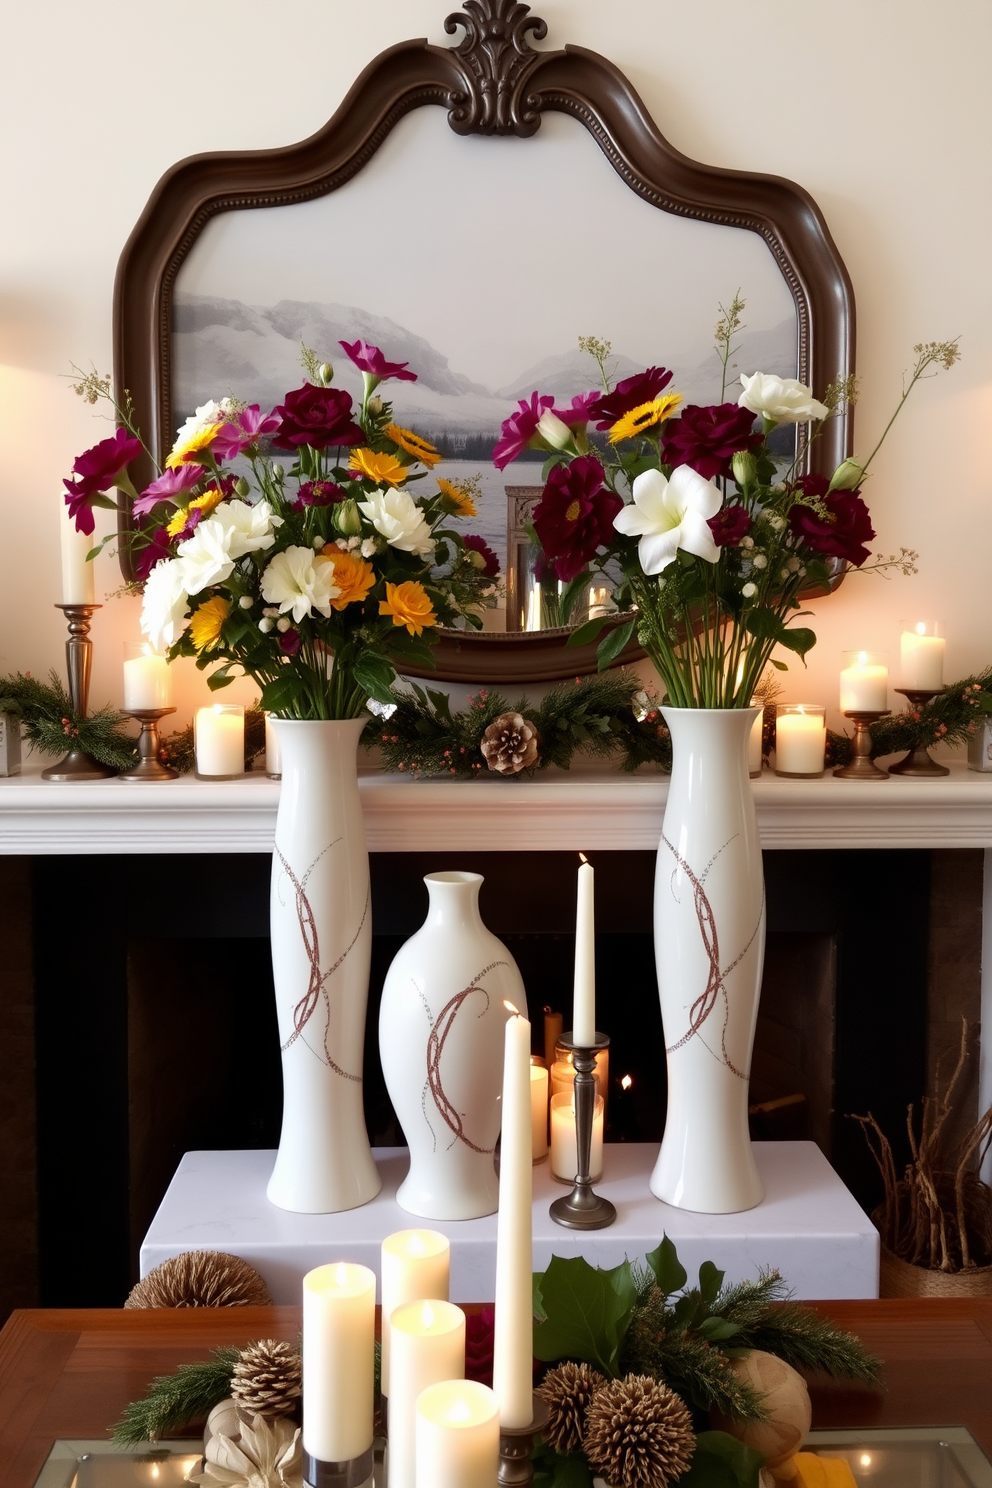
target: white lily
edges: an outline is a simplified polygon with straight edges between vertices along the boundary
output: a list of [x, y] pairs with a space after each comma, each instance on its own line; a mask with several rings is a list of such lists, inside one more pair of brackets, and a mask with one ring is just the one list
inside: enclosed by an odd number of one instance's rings
[[252, 504], [236, 499], [221, 504], [211, 518], [220, 523], [230, 535], [228, 550], [231, 558], [236, 560], [248, 553], [269, 548], [275, 543], [274, 529], [283, 524], [283, 519], [275, 514], [269, 502], [264, 499]]
[[291, 613], [296, 623], [316, 611], [329, 618], [331, 610], [331, 601], [339, 596], [341, 588], [333, 583], [334, 568], [332, 560], [316, 555], [309, 547], [291, 546], [273, 556], [262, 574], [261, 591], [264, 599], [277, 607], [282, 614]]
[[796, 379], [756, 372], [749, 377], [742, 374], [740, 380], [744, 390], [738, 400], [738, 405], [762, 417], [770, 423], [795, 423], [826, 418], [830, 409], [813, 397], [810, 389]]
[[184, 624], [188, 611], [188, 595], [182, 563], [176, 559], [158, 561], [145, 580], [140, 626], [155, 652], [161, 652], [172, 646], [185, 628]]
[[373, 493], [367, 500], [358, 503], [359, 509], [389, 544], [402, 551], [410, 552], [422, 557], [432, 557], [435, 544], [422, 511], [410, 495], [398, 488]]
[[638, 557], [645, 575], [659, 574], [673, 561], [680, 548], [711, 563], [718, 562], [721, 553], [706, 522], [721, 509], [722, 495], [714, 483], [705, 479], [688, 465], [679, 465], [668, 479], [656, 468], [645, 471], [635, 478], [632, 488], [633, 500], [614, 517], [614, 528], [626, 536], [639, 536]]

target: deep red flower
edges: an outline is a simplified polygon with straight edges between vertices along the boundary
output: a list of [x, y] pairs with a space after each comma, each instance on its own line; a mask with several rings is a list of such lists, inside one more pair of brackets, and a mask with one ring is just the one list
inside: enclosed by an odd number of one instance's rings
[[628, 412], [655, 399], [671, 380], [673, 373], [665, 368], [651, 367], [618, 382], [613, 391], [596, 397], [589, 407], [589, 416], [598, 420], [597, 429], [607, 430]]
[[418, 375], [407, 370], [409, 363], [396, 363], [388, 361], [380, 349], [360, 339], [351, 344], [344, 341], [339, 342], [350, 359], [362, 372], [370, 375], [378, 381], [393, 378], [403, 381], [416, 381]]
[[183, 463], [175, 467], [168, 468], [140, 494], [133, 504], [132, 511], [135, 516], [142, 516], [148, 513], [157, 505], [165, 501], [173, 502], [173, 498], [180, 493], [195, 486], [207, 473], [205, 468], [194, 463]]
[[329, 506], [348, 497], [348, 492], [336, 482], [324, 480], [301, 483], [296, 500], [292, 504], [292, 510], [302, 512], [306, 506], [323, 507]]
[[567, 582], [581, 573], [601, 546], [609, 543], [614, 536], [613, 519], [623, 506], [622, 499], [605, 486], [603, 468], [596, 456], [580, 456], [568, 466], [560, 465], [553, 468], [533, 514], [534, 527], [558, 579]]
[[752, 519], [745, 507], [738, 504], [732, 504], [723, 507], [715, 516], [706, 521], [717, 547], [736, 547], [742, 538], [747, 535], [752, 525]]
[[465, 547], [482, 555], [485, 561], [482, 570], [486, 577], [496, 577], [499, 572], [499, 561], [495, 552], [480, 535], [470, 534], [463, 537]]
[[[793, 534], [815, 553], [837, 557], [860, 567], [870, 555], [870, 549], [864, 545], [875, 537], [868, 510], [857, 489], [829, 491], [826, 476], [814, 473], [801, 478], [794, 487], [797, 498], [789, 511], [789, 522]], [[811, 498], [817, 503], [816, 507], [805, 504], [802, 497]]]
[[753, 412], [734, 403], [712, 406], [685, 405], [678, 418], [665, 426], [662, 459], [670, 465], [688, 464], [706, 479], [730, 476], [732, 455], [741, 450], [754, 450], [762, 444], [763, 435], [753, 430], [754, 418]]
[[495, 1326], [495, 1309], [491, 1306], [485, 1306], [478, 1312], [468, 1314], [466, 1318], [466, 1331], [465, 1378], [492, 1387]]
[[353, 406], [351, 396], [342, 389], [316, 387], [309, 383], [285, 395], [285, 402], [273, 411], [281, 421], [272, 436], [272, 444], [281, 449], [295, 449], [303, 444], [317, 449], [354, 444], [365, 445], [365, 434], [353, 419]]
[[291, 657], [297, 654], [301, 645], [301, 636], [299, 631], [295, 629], [290, 629], [284, 632], [279, 633], [278, 640], [280, 648], [284, 654]]
[[171, 540], [165, 527], [155, 529], [150, 541], [135, 552], [133, 567], [136, 579], [143, 583], [153, 568], [160, 560], [171, 556], [170, 548]]
[[77, 530], [89, 534], [93, 533], [95, 525], [92, 507], [94, 497], [112, 489], [125, 471], [127, 466], [141, 451], [141, 442], [122, 428], [116, 431], [115, 435], [100, 442], [79, 456], [74, 462], [73, 473], [80, 478], [74, 481], [64, 480], [65, 500]]
[[259, 405], [251, 405], [241, 411], [221, 429], [212, 442], [210, 448], [217, 459], [232, 459], [248, 448], [257, 444], [262, 437], [274, 433], [278, 427], [279, 420], [275, 412], [262, 416]]
[[518, 410], [504, 421], [501, 427], [501, 436], [493, 450], [493, 462], [501, 471], [518, 456], [533, 437], [542, 413], [553, 406], [553, 395], [540, 395], [535, 389], [529, 400], [518, 400]]

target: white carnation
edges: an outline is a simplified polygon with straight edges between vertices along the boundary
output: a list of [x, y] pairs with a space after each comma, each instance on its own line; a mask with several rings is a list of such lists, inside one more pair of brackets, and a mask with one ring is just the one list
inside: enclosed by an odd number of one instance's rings
[[262, 574], [261, 587], [263, 598], [275, 605], [282, 614], [291, 613], [297, 623], [316, 610], [327, 618], [331, 611], [331, 601], [340, 594], [340, 588], [333, 583], [333, 562], [317, 557], [309, 547], [291, 546], [273, 556]]
[[145, 582], [140, 626], [155, 651], [160, 652], [170, 648], [183, 632], [188, 609], [188, 592], [185, 586], [183, 567], [179, 560], [169, 559], [156, 563]]
[[215, 515], [199, 523], [190, 538], [179, 544], [178, 552], [184, 575], [186, 591], [193, 596], [211, 585], [225, 582], [234, 570], [234, 562], [230, 550], [234, 529], [227, 527]]
[[229, 534], [228, 552], [231, 558], [236, 560], [248, 553], [269, 548], [275, 542], [274, 529], [282, 525], [283, 519], [275, 514], [270, 504], [264, 498], [253, 505], [237, 499], [222, 503], [213, 514], [212, 520], [218, 522]]
[[433, 556], [435, 543], [421, 509], [407, 492], [397, 489], [373, 493], [369, 499], [358, 503], [359, 509], [389, 544], [400, 550], [426, 558]]
[[749, 377], [742, 374], [740, 380], [744, 390], [738, 399], [738, 405], [774, 423], [796, 423], [825, 418], [830, 410], [812, 396], [810, 389], [797, 380], [757, 372]]

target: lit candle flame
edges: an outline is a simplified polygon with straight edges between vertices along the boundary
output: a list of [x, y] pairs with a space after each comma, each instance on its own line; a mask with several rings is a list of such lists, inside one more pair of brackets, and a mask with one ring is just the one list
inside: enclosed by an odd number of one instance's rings
[[865, 1452], [860, 1455], [859, 1463], [863, 1467], [870, 1467], [872, 1463], [872, 1458], [870, 1453]]
[[427, 1329], [434, 1327], [435, 1317], [434, 1310], [430, 1303], [425, 1303], [422, 1308], [421, 1318], [422, 1326]]
[[343, 1288], [348, 1285], [348, 1271], [347, 1264], [343, 1262], [339, 1262], [335, 1268], [333, 1278], [336, 1286]]
[[864, 651], [858, 652], [858, 665], [863, 666], [867, 665], [868, 659], [868, 653]]
[[588, 863], [588, 859], [584, 853], [580, 851], [579, 854], [580, 859], [583, 864]]
[[519, 1011], [510, 1001], [504, 999], [503, 1006], [513, 1015], [520, 1016]]
[[629, 1074], [625, 1074], [620, 1081], [622, 1089], [627, 1090], [631, 1088], [633, 1083], [632, 1078]]
[[915, 628], [918, 635], [923, 636], [926, 632], [926, 623], [921, 621], [916, 624]]
[[468, 1422], [471, 1418], [471, 1411], [468, 1403], [463, 1400], [457, 1400], [453, 1402], [448, 1411], [448, 1420], [450, 1424], [462, 1424]]
[[410, 1235], [407, 1248], [410, 1255], [415, 1256], [423, 1256], [426, 1252], [426, 1248], [422, 1237], [419, 1232], [414, 1231]]

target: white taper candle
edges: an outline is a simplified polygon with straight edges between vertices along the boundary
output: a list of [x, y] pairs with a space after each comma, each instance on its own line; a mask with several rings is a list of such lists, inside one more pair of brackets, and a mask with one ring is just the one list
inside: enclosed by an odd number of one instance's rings
[[595, 943], [594, 870], [592, 865], [584, 861], [578, 870], [572, 1036], [574, 1042], [581, 1047], [590, 1047], [595, 1043], [596, 1023], [595, 994]]
[[498, 1400], [500, 1425], [524, 1428], [533, 1418], [532, 1182], [532, 1137], [530, 1075], [530, 1022], [516, 1014], [510, 1017], [505, 1027], [502, 1122], [497, 1243], [493, 1388]]

